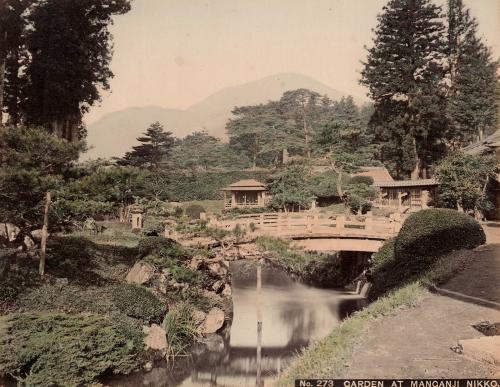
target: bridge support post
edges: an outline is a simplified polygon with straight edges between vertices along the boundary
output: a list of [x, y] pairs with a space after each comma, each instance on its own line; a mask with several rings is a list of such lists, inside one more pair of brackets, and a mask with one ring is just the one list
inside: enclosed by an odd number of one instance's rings
[[340, 231], [338, 232], [342, 232], [345, 227], [346, 217], [343, 215], [336, 217], [336, 228]]
[[370, 231], [373, 230], [373, 218], [371, 217], [366, 217], [365, 220], [365, 229], [366, 231]]

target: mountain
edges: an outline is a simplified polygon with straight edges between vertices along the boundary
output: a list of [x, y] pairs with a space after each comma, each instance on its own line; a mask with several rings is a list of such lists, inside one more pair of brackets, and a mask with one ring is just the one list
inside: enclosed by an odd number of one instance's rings
[[[279, 99], [285, 91], [302, 88], [306, 88], [328, 96], [333, 99], [338, 99], [347, 94], [333, 89], [310, 77], [298, 74], [277, 74], [262, 79], [236, 86], [223, 89], [215, 93], [185, 110], [170, 109], [154, 106], [134, 107], [111, 113], [86, 127], [88, 132], [87, 141], [92, 148], [82, 157], [86, 159], [104, 157], [122, 156], [137, 143], [136, 139], [151, 123], [158, 121], [163, 124], [166, 130], [170, 131], [177, 137], [182, 137], [194, 131], [205, 130], [216, 137], [225, 138], [225, 124], [231, 116], [231, 112], [234, 107], [257, 104]], [[358, 103], [363, 102], [359, 98]]]

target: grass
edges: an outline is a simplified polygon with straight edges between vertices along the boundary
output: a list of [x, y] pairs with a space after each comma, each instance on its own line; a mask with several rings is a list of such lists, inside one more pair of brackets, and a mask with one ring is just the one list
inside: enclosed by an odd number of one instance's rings
[[131, 227], [129, 223], [108, 222], [103, 223], [104, 229], [103, 233], [95, 234], [91, 234], [87, 232], [80, 231], [72, 233], [71, 235], [77, 237], [85, 238], [95, 243], [116, 246], [128, 247], [132, 248], [137, 246], [141, 236], [132, 232]]
[[446, 281], [466, 266], [470, 259], [464, 252], [458, 251], [446, 255], [438, 259], [431, 267], [417, 279], [375, 301], [366, 308], [355, 313], [346, 319], [330, 333], [330, 335], [304, 350], [291, 365], [284, 375], [278, 382], [278, 386], [286, 386], [293, 385], [295, 378], [339, 378], [345, 376], [346, 369], [356, 345], [376, 319], [393, 314], [404, 308], [417, 306], [424, 296], [428, 294], [428, 288], [437, 285]]
[[199, 335], [193, 315], [193, 308], [190, 304], [183, 302], [178, 304], [167, 313], [163, 322], [163, 327], [166, 332], [167, 341], [169, 344], [167, 356], [167, 360], [173, 360], [177, 356], [185, 354], [188, 347], [195, 342]]

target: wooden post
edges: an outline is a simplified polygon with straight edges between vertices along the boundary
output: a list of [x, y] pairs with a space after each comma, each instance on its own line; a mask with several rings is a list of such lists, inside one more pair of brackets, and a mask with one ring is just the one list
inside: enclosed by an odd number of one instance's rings
[[261, 277], [262, 265], [260, 259], [257, 266], [257, 348], [256, 359], [257, 365], [256, 386], [258, 387], [263, 386], [263, 382], [261, 377], [262, 355], [262, 321], [261, 298], [261, 290], [262, 286]]
[[43, 225], [41, 239], [41, 249], [40, 253], [39, 272], [40, 276], [44, 276], [45, 272], [46, 245], [47, 241], [48, 227], [48, 217], [51, 199], [51, 193], [47, 191], [46, 195]]

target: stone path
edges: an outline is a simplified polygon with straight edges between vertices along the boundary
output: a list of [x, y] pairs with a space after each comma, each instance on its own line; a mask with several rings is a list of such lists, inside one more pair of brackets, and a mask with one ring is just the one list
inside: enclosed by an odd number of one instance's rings
[[[442, 287], [446, 290], [462, 295], [462, 297], [454, 297], [447, 295], [429, 294], [417, 307], [401, 311], [396, 315], [384, 318], [375, 323], [354, 352], [347, 377], [356, 378], [471, 378], [499, 377], [499, 369], [488, 363], [471, 360], [460, 354], [453, 352], [450, 347], [456, 346], [459, 340], [482, 337], [483, 335], [470, 326], [482, 321], [500, 322], [500, 309], [494, 305], [500, 302], [500, 244], [492, 244], [467, 252], [474, 261], [467, 269]], [[490, 302], [489, 306], [482, 305], [475, 299], [482, 299]], [[489, 242], [494, 235], [490, 231]]]

